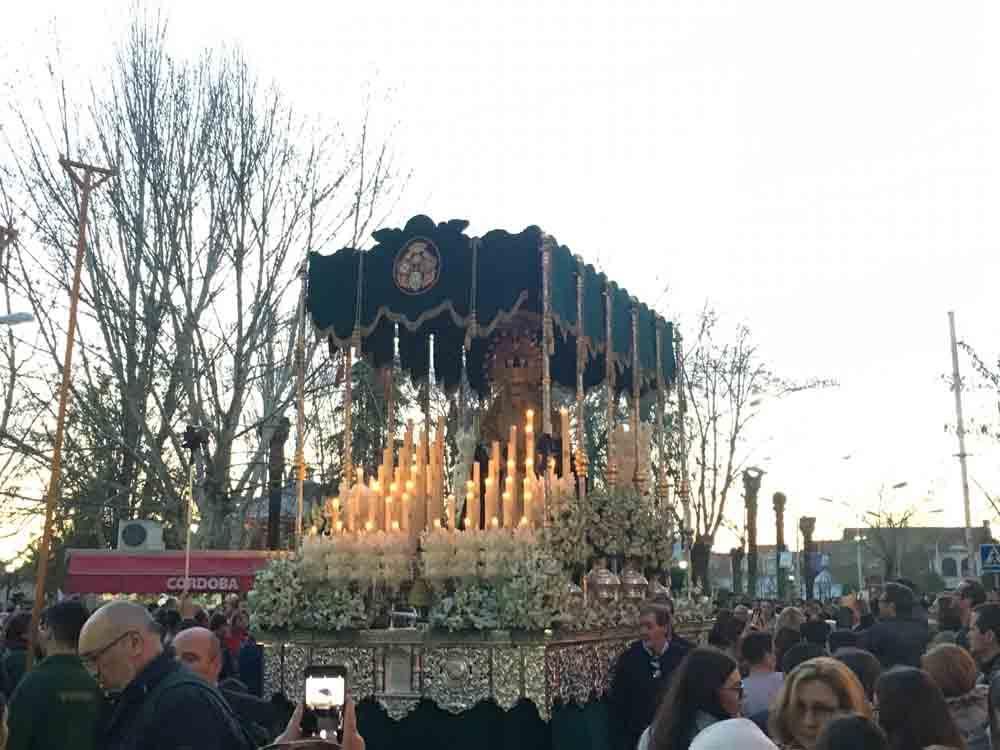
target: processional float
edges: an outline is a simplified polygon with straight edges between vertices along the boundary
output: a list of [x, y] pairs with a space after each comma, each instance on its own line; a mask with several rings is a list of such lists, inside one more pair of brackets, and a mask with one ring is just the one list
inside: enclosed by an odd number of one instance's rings
[[[480, 237], [467, 236], [465, 221], [436, 222], [417, 215], [401, 229], [379, 229], [372, 249], [309, 255], [305, 306], [316, 334], [343, 357], [343, 439], [339, 488], [314, 514], [295, 561], [276, 561], [260, 575], [253, 594], [256, 624], [264, 634], [266, 683], [296, 696], [306, 662], [340, 661], [353, 666], [356, 696], [375, 696], [395, 715], [402, 715], [424, 697], [456, 712], [489, 698], [506, 707], [530, 698], [545, 717], [559, 701], [585, 701], [607, 689], [608, 667], [632, 635], [624, 631], [642, 599], [664, 595], [674, 542], [690, 524], [685, 472], [676, 470], [684, 450], [682, 419], [667, 411], [668, 392], [677, 379], [673, 325], [534, 225], [517, 234], [495, 229]], [[385, 381], [385, 431], [377, 458], [363, 461], [352, 450], [353, 363], [364, 359]], [[374, 629], [376, 600], [400, 602], [405, 594], [429, 606], [432, 629]], [[586, 442], [587, 394], [603, 390], [603, 475], [595, 477]], [[421, 388], [420, 404], [397, 431], [396, 381], [408, 377]], [[432, 387], [459, 396], [449, 424], [429, 407]], [[681, 511], [675, 511], [671, 488], [676, 478]], [[310, 603], [328, 613], [327, 619], [309, 612]], [[628, 418], [619, 419], [622, 395]], [[700, 617], [691, 606], [687, 620]]]

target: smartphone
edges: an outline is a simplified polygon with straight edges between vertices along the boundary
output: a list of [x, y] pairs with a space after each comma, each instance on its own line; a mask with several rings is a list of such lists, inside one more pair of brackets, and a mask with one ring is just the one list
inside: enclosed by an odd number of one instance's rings
[[343, 710], [346, 698], [348, 669], [342, 665], [311, 665], [305, 669], [305, 713], [303, 717], [302, 730], [304, 736], [317, 737], [324, 739], [332, 738], [334, 734], [340, 739], [342, 730]]

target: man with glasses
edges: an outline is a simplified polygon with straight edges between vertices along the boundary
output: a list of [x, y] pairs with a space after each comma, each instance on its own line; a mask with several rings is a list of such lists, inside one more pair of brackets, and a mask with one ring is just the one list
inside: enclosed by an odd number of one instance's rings
[[7, 750], [42, 750], [48, 748], [73, 748], [77, 750], [96, 748], [97, 723], [101, 708], [101, 696], [97, 684], [84, 667], [77, 653], [79, 634], [90, 613], [80, 601], [67, 600], [49, 607], [43, 614], [40, 622], [38, 643], [45, 656], [32, 671], [26, 674], [15, 691], [9, 707], [9, 736]]
[[961, 626], [956, 635], [955, 643], [970, 651], [969, 631], [973, 611], [979, 606], [986, 603], [986, 593], [984, 587], [980, 582], [973, 579], [966, 579], [961, 582], [956, 590], [956, 599], [959, 618], [961, 622]]
[[672, 614], [670, 601], [646, 603], [640, 610], [640, 639], [631, 645], [619, 658], [613, 675], [610, 696], [610, 715], [613, 747], [617, 750], [634, 750], [641, 735], [651, 723], [660, 697], [665, 693], [670, 677], [691, 648], [690, 643], [672, 633]]
[[252, 745], [231, 710], [217, 690], [166, 654], [161, 644], [159, 629], [145, 608], [125, 601], [118, 601], [106, 605], [93, 614], [84, 626], [80, 636], [80, 656], [104, 689], [117, 697], [107, 722], [102, 728], [98, 746], [106, 750], [250, 750]]

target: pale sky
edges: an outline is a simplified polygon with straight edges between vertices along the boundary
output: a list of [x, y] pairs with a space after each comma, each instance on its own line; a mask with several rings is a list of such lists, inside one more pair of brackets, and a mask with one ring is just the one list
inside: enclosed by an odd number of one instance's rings
[[[368, 91], [378, 127], [396, 126], [396, 155], [414, 175], [390, 225], [417, 213], [470, 220], [469, 234], [538, 224], [683, 327], [708, 300], [732, 323], [746, 321], [774, 369], [787, 376], [835, 378], [841, 387], [770, 406], [754, 435], [760, 465], [768, 471], [762, 490], [761, 543], [774, 541], [769, 495], [780, 488], [790, 497], [787, 537], [805, 511], [818, 516], [817, 537], [828, 538], [858, 523], [849, 511], [817, 502], [822, 495], [865, 509], [880, 485], [908, 481], [896, 502], [901, 508], [933, 493], [921, 522], [960, 524], [963, 517], [955, 439], [943, 426], [953, 419], [953, 400], [941, 377], [951, 369], [946, 311], [956, 310], [959, 334], [995, 360], [1000, 349], [996, 294], [1000, 271], [1000, 5], [984, 2], [716, 2], [450, 2], [278, 3], [176, 0], [166, 4], [178, 52], [227, 43], [241, 45], [260, 76], [275, 80], [300, 112], [355, 130]], [[5, 9], [0, 81], [10, 81], [51, 47], [53, 28], [83, 77], [99, 75], [125, 22], [130, 2], [35, 0]], [[971, 443], [970, 475], [990, 488], [1000, 489], [1000, 447]], [[973, 523], [994, 515], [973, 484]], [[984, 413], [990, 402], [969, 395], [966, 413]], [[738, 493], [730, 516], [741, 519]]]

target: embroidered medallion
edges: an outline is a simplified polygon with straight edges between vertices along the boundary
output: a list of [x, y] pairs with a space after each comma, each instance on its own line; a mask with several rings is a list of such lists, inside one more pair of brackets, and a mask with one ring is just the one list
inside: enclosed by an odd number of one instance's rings
[[439, 251], [432, 241], [424, 238], [413, 238], [400, 250], [395, 259], [393, 273], [396, 286], [404, 293], [415, 295], [426, 292], [436, 284], [439, 278], [441, 262]]

